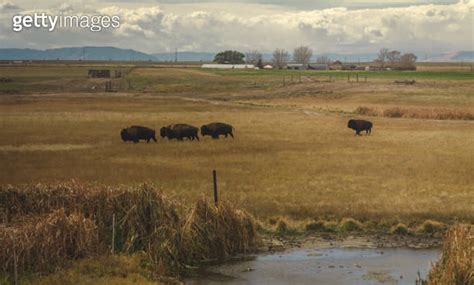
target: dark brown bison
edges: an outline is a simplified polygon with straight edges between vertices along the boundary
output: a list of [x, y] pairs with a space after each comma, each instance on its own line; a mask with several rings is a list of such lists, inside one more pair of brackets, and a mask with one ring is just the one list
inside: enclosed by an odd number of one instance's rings
[[234, 136], [232, 132], [234, 128], [231, 125], [223, 123], [215, 122], [216, 123], [212, 123], [205, 125], [204, 124], [201, 128], [201, 134], [203, 137], [207, 135], [211, 136], [214, 139], [218, 139], [220, 134], [221, 135], [225, 135], [226, 139], [227, 138], [229, 134], [233, 139], [235, 137]]
[[121, 133], [121, 137], [124, 142], [131, 141], [138, 144], [139, 140], [146, 140], [148, 144], [151, 139], [153, 139], [156, 143], [157, 141], [155, 135], [155, 130], [146, 127], [138, 126], [131, 126], [131, 127], [123, 129], [122, 129]]
[[371, 122], [364, 120], [356, 120], [352, 119], [348, 121], [348, 128], [350, 128], [356, 131], [356, 134], [354, 135], [360, 135], [360, 132], [365, 130], [367, 135], [371, 133], [371, 128], [372, 130], [373, 125]]
[[162, 127], [160, 130], [160, 136], [163, 138], [167, 137], [169, 140], [174, 139], [181, 141], [185, 138], [189, 140], [193, 140], [195, 139], [199, 140], [198, 133], [198, 128], [195, 127], [190, 125], [184, 124], [174, 124], [166, 127]]

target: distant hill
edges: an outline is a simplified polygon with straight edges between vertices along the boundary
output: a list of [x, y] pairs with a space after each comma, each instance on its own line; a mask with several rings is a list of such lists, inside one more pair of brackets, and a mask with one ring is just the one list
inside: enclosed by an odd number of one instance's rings
[[157, 60], [154, 56], [141, 52], [130, 49], [123, 49], [112, 47], [73, 47], [69, 48], [61, 48], [42, 50], [10, 48], [0, 49], [0, 60], [57, 60], [55, 59], [64, 60], [96, 60], [137, 61], [142, 61]]
[[[215, 53], [205, 52], [179, 52], [178, 50], [178, 61], [211, 61], [214, 59]], [[157, 53], [151, 54], [159, 61], [174, 61], [175, 59], [175, 54], [174, 52], [171, 52], [167, 53]]]
[[[30, 49], [8, 48], [0, 49], [0, 60], [82, 60], [95, 60], [134, 61], [175, 61], [175, 52], [149, 54], [130, 49], [124, 49], [112, 47], [71, 47], [69, 48], [61, 48], [42, 50]], [[459, 61], [474, 62], [474, 51], [460, 51], [451, 53], [427, 55], [421, 52], [414, 53], [418, 56], [418, 61], [423, 62], [442, 62]], [[332, 60], [338, 60], [342, 62], [367, 62], [372, 61], [377, 57], [377, 53], [342, 54], [338, 53], [325, 53], [321, 54], [314, 54], [311, 61], [316, 61], [318, 57], [323, 55], [328, 57]], [[195, 62], [211, 62], [214, 58], [215, 52], [178, 52], [178, 62], [188, 61]], [[263, 53], [263, 59], [267, 62], [272, 60], [272, 53]]]
[[474, 62], [474, 51], [457, 51], [459, 52], [454, 52], [450, 53], [440, 54], [429, 57], [425, 60], [422, 61], [433, 62], [445, 62], [458, 61]]

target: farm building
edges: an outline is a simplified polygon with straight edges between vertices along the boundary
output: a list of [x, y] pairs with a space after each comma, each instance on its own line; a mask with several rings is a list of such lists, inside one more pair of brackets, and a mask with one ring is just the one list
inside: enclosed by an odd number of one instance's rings
[[202, 68], [206, 68], [223, 69], [253, 69], [256, 67], [252, 64], [204, 64], [200, 67]]
[[307, 69], [307, 66], [303, 65], [305, 64], [297, 63], [290, 63], [286, 65], [287, 70], [288, 69], [297, 70], [303, 70]]
[[273, 69], [273, 66], [271, 65], [266, 65], [262, 68], [267, 69]]
[[319, 64], [315, 63], [317, 64], [312, 64], [308, 65], [308, 69], [315, 70], [329, 70], [329, 65], [327, 64]]

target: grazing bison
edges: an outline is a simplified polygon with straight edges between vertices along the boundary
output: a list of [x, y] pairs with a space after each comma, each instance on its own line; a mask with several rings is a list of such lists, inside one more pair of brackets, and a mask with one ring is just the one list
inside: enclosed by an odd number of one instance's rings
[[155, 130], [146, 127], [138, 126], [131, 126], [131, 127], [123, 129], [122, 129], [121, 133], [121, 137], [124, 142], [131, 141], [138, 144], [139, 140], [146, 140], [148, 144], [151, 139], [153, 139], [156, 143], [157, 141], [155, 135]]
[[216, 123], [212, 123], [205, 125], [204, 124], [201, 128], [201, 134], [203, 137], [207, 135], [211, 135], [213, 139], [218, 139], [220, 134], [221, 135], [225, 135], [226, 139], [227, 138], [229, 134], [233, 139], [235, 137], [234, 136], [232, 132], [234, 128], [231, 125], [223, 123], [215, 122]]
[[167, 137], [169, 140], [174, 139], [181, 141], [185, 138], [192, 140], [196, 139], [199, 140], [198, 133], [198, 128], [195, 127], [190, 125], [184, 124], [174, 124], [166, 127], [162, 127], [160, 130], [160, 136], [163, 138]]
[[365, 130], [367, 135], [371, 133], [371, 128], [372, 130], [373, 125], [371, 122], [364, 120], [358, 120], [350, 119], [348, 123], [348, 128], [350, 128], [356, 131], [356, 134], [354, 135], [360, 135], [360, 132]]

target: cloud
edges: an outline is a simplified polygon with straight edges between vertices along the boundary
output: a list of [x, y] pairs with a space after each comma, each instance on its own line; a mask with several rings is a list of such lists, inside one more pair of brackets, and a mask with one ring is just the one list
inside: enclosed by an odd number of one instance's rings
[[[89, 14], [94, 13], [120, 16], [122, 25], [117, 30], [94, 33], [83, 31], [56, 31], [51, 33], [35, 31], [13, 33], [10, 28], [2, 29], [1, 35], [9, 46], [47, 48], [54, 46], [93, 45], [110, 45], [150, 52], [172, 51], [175, 47], [183, 51], [218, 51], [224, 49], [236, 49], [244, 51], [251, 49], [257, 49], [268, 52], [278, 47], [290, 50], [299, 45], [310, 45], [316, 53], [329, 52], [368, 52], [375, 51], [384, 46], [405, 51], [418, 51], [441, 52], [455, 50], [472, 50], [473, 30], [472, 18], [473, 0], [464, 0], [454, 4], [444, 5], [427, 4], [414, 6], [364, 9], [334, 8], [315, 10], [290, 10], [282, 8], [267, 9], [255, 4], [241, 4], [239, 9], [205, 9], [205, 6], [192, 6], [196, 8], [184, 12], [170, 11], [167, 5], [142, 7], [107, 6], [96, 9], [91, 4], [84, 7], [65, 5], [55, 9], [77, 14], [87, 10]], [[2, 19], [4, 26], [11, 25]], [[260, 9], [266, 13], [256, 13]], [[227, 4], [215, 4], [224, 7]]]
[[2, 2], [4, 3], [0, 3], [0, 11], [6, 12], [11, 11], [16, 11], [20, 9], [20, 7], [10, 2]]

